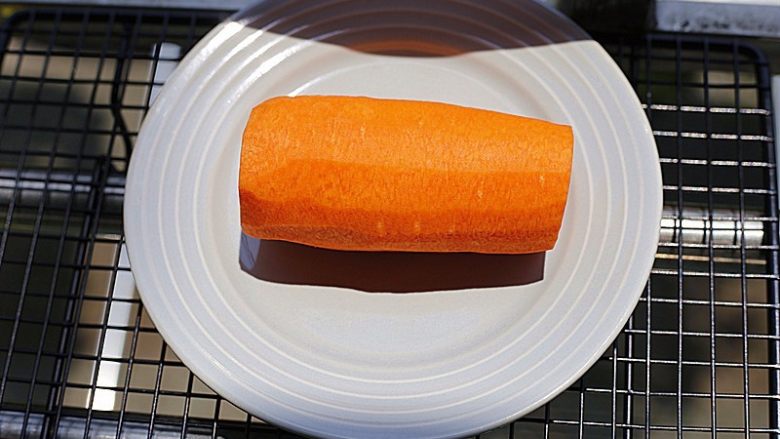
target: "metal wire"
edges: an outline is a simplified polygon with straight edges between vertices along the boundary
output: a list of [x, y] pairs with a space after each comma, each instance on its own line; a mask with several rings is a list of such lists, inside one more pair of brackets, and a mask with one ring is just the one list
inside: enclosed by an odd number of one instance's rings
[[[125, 169], [141, 120], [163, 79], [158, 73], [184, 53], [226, 14], [194, 11], [149, 11], [109, 8], [24, 9], [6, 21], [0, 31], [0, 345], [0, 437], [246, 437], [295, 437], [239, 410], [210, 390], [180, 362], [155, 330], [135, 292], [124, 248], [121, 219]], [[745, 40], [673, 34], [652, 34], [639, 37], [599, 35], [640, 96], [656, 137], [664, 179], [665, 206], [663, 232], [656, 263], [639, 304], [619, 337], [589, 372], [554, 400], [522, 419], [485, 434], [484, 438], [547, 437], [780, 437], [780, 292], [778, 288], [778, 209], [768, 64], [762, 53]], [[166, 44], [182, 49], [173, 52], [160, 49]]]

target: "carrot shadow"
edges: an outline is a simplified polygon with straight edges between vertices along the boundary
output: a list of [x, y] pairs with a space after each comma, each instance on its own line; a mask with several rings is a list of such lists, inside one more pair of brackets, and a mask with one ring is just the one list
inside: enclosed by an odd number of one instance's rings
[[528, 284], [543, 280], [545, 253], [518, 255], [463, 253], [366, 252], [329, 250], [283, 241], [259, 240], [242, 233], [239, 259], [242, 270], [257, 278], [276, 283], [350, 288], [367, 292], [388, 292], [399, 293], [513, 286]]

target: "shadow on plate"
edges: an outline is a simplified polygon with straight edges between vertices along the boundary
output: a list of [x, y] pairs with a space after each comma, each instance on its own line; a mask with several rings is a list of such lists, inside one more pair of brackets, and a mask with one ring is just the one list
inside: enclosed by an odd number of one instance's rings
[[444, 57], [479, 51], [539, 46], [591, 39], [586, 33], [551, 7], [533, 0], [485, 2], [481, 0], [454, 1], [450, 0], [398, 0], [391, 2], [383, 0], [342, 1], [338, 0], [265, 0], [233, 16], [232, 20], [246, 26], [281, 35], [345, 47], [357, 51], [379, 55], [414, 57]]
[[259, 279], [284, 284], [311, 285], [349, 288], [369, 292], [419, 292], [526, 285], [543, 279], [545, 254], [509, 255], [462, 253], [367, 252], [330, 250], [282, 241], [259, 240], [242, 233], [240, 249], [240, 263], [243, 270]]

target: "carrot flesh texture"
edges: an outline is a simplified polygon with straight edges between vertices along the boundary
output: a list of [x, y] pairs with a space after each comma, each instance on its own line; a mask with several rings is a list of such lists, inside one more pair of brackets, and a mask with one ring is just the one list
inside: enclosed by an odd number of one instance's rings
[[568, 192], [572, 160], [573, 138], [571, 127], [518, 116], [440, 103], [336, 96], [303, 96], [273, 98], [253, 108], [244, 133], [239, 176], [241, 219], [244, 232], [258, 238], [290, 241], [320, 247], [342, 250], [507, 253], [531, 253], [552, 249], [557, 239]]

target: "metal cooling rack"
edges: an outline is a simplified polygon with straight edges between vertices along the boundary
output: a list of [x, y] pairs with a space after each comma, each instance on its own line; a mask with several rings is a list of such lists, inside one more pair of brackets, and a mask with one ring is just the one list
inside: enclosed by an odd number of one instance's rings
[[[255, 438], [295, 437], [248, 415], [219, 397], [188, 371], [158, 335], [138, 299], [125, 255], [121, 223], [124, 173], [142, 117], [161, 84], [183, 54], [226, 13], [61, 8], [21, 10], [6, 20], [0, 35], [0, 438], [31, 437], [87, 438], [194, 437]], [[773, 147], [768, 65], [762, 53], [743, 40], [669, 34], [651, 34], [638, 37], [607, 35], [598, 37], [623, 69], [645, 105], [657, 139], [664, 179], [665, 206], [662, 239], [653, 271], [636, 311], [615, 343], [582, 379], [547, 405], [519, 421], [480, 435], [484, 438], [653, 437], [779, 437], [780, 390], [780, 298], [778, 294], [778, 230], [776, 164]]]

